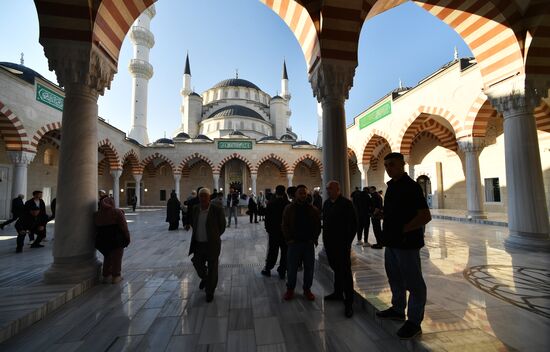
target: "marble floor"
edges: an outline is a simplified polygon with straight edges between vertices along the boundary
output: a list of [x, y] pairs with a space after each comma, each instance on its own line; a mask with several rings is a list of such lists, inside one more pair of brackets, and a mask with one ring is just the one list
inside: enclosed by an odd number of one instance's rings
[[[281, 297], [286, 285], [276, 277], [266, 278], [260, 275], [266, 252], [266, 235], [262, 224], [248, 224], [245, 217], [240, 218], [239, 228], [230, 228], [223, 237], [219, 281], [215, 299], [212, 303], [206, 303], [204, 293], [198, 289], [199, 281], [187, 256], [190, 233], [183, 230], [168, 232], [163, 210], [142, 209], [135, 213], [126, 214], [134, 241], [125, 253], [123, 264], [124, 282], [119, 285], [97, 285], [62, 306], [28, 328], [0, 344], [0, 351], [127, 351], [131, 350], [174, 351], [405, 351], [407, 347], [357, 306], [355, 316], [351, 319], [344, 318], [342, 304], [325, 303], [321, 297], [331, 291], [329, 280], [321, 271], [317, 272], [312, 290], [318, 296], [314, 302], [306, 301], [299, 293], [294, 301], [284, 302]], [[4, 301], [11, 288], [17, 287], [29, 290], [45, 290], [40, 282], [41, 274], [51, 261], [52, 237], [45, 248], [33, 250], [27, 249], [19, 256], [14, 253], [13, 227], [1, 232], [0, 243], [1, 287], [6, 290], [0, 293], [0, 301]], [[3, 318], [10, 306], [32, 305], [32, 299], [25, 295], [18, 296], [11, 294], [10, 304], [2, 303], [0, 314]]]

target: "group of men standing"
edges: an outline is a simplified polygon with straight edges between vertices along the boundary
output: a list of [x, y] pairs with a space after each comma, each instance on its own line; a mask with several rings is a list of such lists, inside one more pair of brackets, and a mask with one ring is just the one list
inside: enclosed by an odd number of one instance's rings
[[[382, 235], [381, 220], [379, 215], [383, 208], [383, 199], [381, 194], [377, 191], [375, 186], [368, 187], [364, 187], [362, 191], [357, 187], [351, 195], [353, 206], [357, 216], [357, 245], [361, 245], [365, 247], [370, 247], [376, 249], [382, 249], [381, 240]], [[376, 243], [371, 245], [368, 241], [369, 230], [371, 223], [376, 241]]]

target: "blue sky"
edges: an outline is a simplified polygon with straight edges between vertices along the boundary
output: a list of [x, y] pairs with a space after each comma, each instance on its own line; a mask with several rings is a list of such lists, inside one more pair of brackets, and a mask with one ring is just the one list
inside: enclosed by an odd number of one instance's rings
[[[308, 81], [306, 64], [297, 40], [282, 20], [258, 0], [208, 0], [200, 1], [162, 0], [156, 3], [157, 14], [150, 25], [156, 41], [150, 57], [155, 73], [149, 84], [148, 117], [149, 138], [153, 140], [171, 135], [180, 123], [181, 86], [186, 52], [189, 52], [192, 75], [192, 85], [199, 94], [223, 79], [234, 77], [236, 68], [240, 77], [251, 81], [273, 96], [280, 90], [282, 61], [286, 59], [290, 82], [292, 118], [291, 125], [300, 138], [314, 143], [317, 135], [316, 101]], [[411, 86], [453, 58], [454, 46], [458, 48], [459, 56], [471, 56], [470, 50], [458, 35], [446, 25], [413, 3], [406, 3], [366, 22], [360, 35], [359, 60], [352, 90], [346, 105], [347, 123], [381, 97], [396, 87], [400, 78], [404, 85]], [[0, 61], [19, 62], [21, 52], [25, 52], [25, 65], [37, 71], [56, 83], [55, 73], [48, 71], [47, 61], [38, 40], [39, 31], [36, 11], [32, 0], [8, 1], [4, 0], [0, 14], [0, 35], [4, 38]], [[125, 39], [119, 60], [119, 69], [109, 90], [99, 100], [99, 115], [127, 133], [130, 127], [131, 79], [127, 66], [132, 54], [131, 40]]]

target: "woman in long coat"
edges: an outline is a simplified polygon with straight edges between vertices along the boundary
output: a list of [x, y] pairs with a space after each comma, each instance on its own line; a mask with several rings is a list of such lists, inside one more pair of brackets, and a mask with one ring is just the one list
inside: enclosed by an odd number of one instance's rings
[[166, 220], [169, 224], [169, 231], [176, 230], [178, 229], [179, 225], [180, 216], [181, 204], [177, 197], [176, 193], [173, 191], [170, 196], [170, 198], [167, 203], [167, 213]]

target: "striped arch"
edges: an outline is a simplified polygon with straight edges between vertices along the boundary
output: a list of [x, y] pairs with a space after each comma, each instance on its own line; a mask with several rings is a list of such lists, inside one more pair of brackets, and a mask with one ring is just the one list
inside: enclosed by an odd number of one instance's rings
[[122, 161], [122, 165], [125, 165], [127, 162], [130, 166], [130, 170], [133, 175], [138, 175], [142, 174], [143, 170], [143, 168], [140, 163], [137, 154], [134, 149], [131, 149], [123, 156]]
[[105, 158], [106, 159], [102, 159], [98, 164], [98, 176], [103, 176], [106, 170], [108, 171], [109, 167], [109, 163], [107, 159]]
[[537, 107], [534, 112], [534, 117], [535, 115], [537, 129], [546, 132], [550, 132], [550, 107], [546, 102], [542, 101], [542, 104]]
[[434, 135], [438, 139], [442, 146], [453, 151], [457, 151], [457, 144], [455, 134], [449, 129], [438, 122], [430, 118], [430, 115], [424, 114], [420, 114], [417, 118], [408, 128], [403, 135], [400, 145], [400, 152], [404, 155], [410, 155], [413, 143], [416, 137], [423, 132], [428, 132]]
[[265, 156], [258, 161], [256, 165], [256, 170], [259, 170], [261, 165], [266, 162], [273, 160], [276, 160], [281, 163], [281, 167], [280, 168], [281, 172], [287, 173], [289, 169], [288, 163], [281, 157], [273, 153], [269, 154], [270, 155]]
[[383, 131], [378, 130], [374, 129], [365, 140], [367, 141], [362, 149], [362, 162], [364, 165], [369, 164], [374, 156], [374, 152], [376, 148], [383, 144], [386, 144], [390, 146], [390, 150], [392, 149], [392, 145], [391, 140], [388, 135], [388, 134]]
[[292, 173], [294, 173], [294, 171], [299, 163], [306, 160], [310, 160], [315, 164], [316, 164], [322, 174], [323, 170], [323, 166], [321, 161], [317, 158], [309, 154], [305, 154], [301, 156], [294, 162], [290, 171]]
[[211, 167], [212, 171], [216, 168], [214, 164], [210, 159], [199, 153], [195, 153], [183, 159], [182, 161], [177, 168], [176, 172], [179, 173], [183, 173], [184, 168], [189, 168], [190, 164], [190, 162], [196, 159], [202, 160], [203, 161]]
[[546, 89], [550, 83], [550, 65], [549, 61], [550, 53], [550, 4], [541, 2], [540, 4], [533, 5], [525, 16], [530, 22], [534, 24], [528, 31], [532, 38], [526, 49], [526, 73], [529, 75], [542, 75], [546, 76]]
[[[511, 76], [525, 73], [522, 46], [523, 35], [517, 34], [512, 27], [517, 19], [517, 15], [521, 13], [514, 1], [478, 1], [472, 0], [460, 1], [438, 0], [414, 0], [413, 2], [454, 29], [462, 38], [472, 51], [478, 63], [485, 87], [489, 86]], [[382, 0], [387, 2], [392, 0]]]
[[43, 136], [49, 132], [62, 129], [61, 128], [61, 122], [53, 122], [39, 128], [34, 135], [31, 140], [31, 147], [35, 150], [37, 150], [38, 146], [39, 143]]
[[113, 145], [108, 138], [103, 140], [98, 143], [98, 150], [105, 155], [105, 157], [109, 163], [110, 170], [118, 170], [122, 169], [122, 165], [121, 165], [117, 150]]
[[220, 172], [223, 166], [230, 160], [234, 159], [238, 159], [244, 162], [248, 167], [251, 173], [255, 173], [258, 171], [257, 170], [254, 166], [248, 159], [241, 155], [237, 153], [234, 153], [226, 157], [218, 164], [217, 168], [212, 169], [215, 172]]
[[177, 174], [175, 165], [174, 164], [169, 158], [164, 155], [157, 152], [155, 152], [155, 153], [149, 156], [142, 160], [141, 166], [144, 171], [150, 162], [151, 163], [154, 159], [158, 158], [166, 162], [166, 163], [170, 165], [173, 174]]
[[0, 135], [3, 139], [5, 143], [7, 151], [22, 151], [20, 150], [35, 152], [30, 146], [27, 133], [22, 123], [16, 115], [16, 114], [0, 101]]
[[487, 131], [487, 127], [490, 119], [491, 118], [497, 115], [497, 111], [493, 108], [489, 100], [485, 94], [481, 93], [471, 106], [466, 116], [464, 132], [463, 134], [466, 136], [481, 137], [485, 137]]

